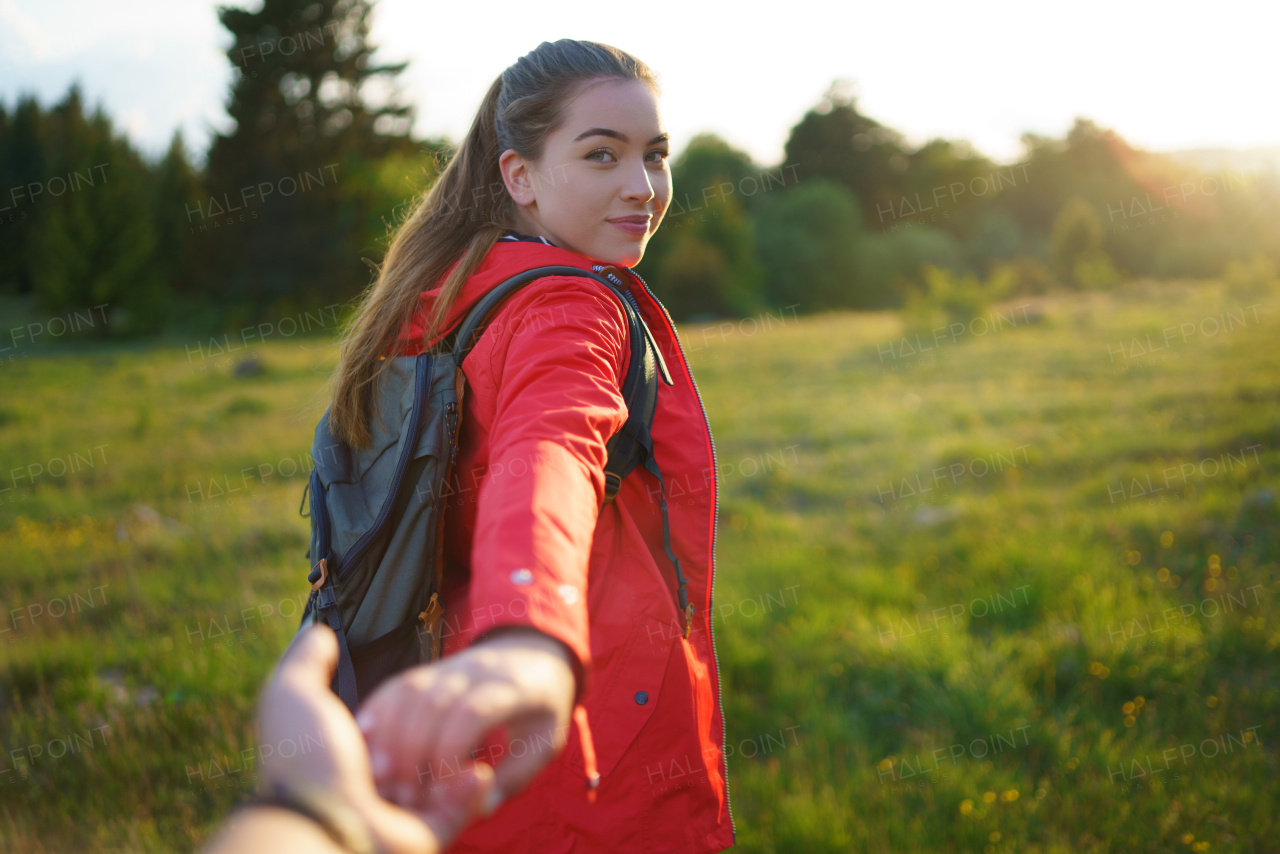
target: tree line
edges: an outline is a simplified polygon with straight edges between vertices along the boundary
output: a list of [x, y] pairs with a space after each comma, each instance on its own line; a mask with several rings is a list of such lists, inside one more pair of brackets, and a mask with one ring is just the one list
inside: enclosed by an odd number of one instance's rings
[[713, 135], [694, 138], [672, 165], [677, 201], [640, 267], [678, 317], [735, 314], [762, 307], [798, 304], [805, 311], [841, 308], [870, 309], [900, 306], [942, 281], [968, 280], [995, 292], [990, 297], [1043, 293], [1052, 288], [1104, 289], [1131, 277], [1210, 277], [1245, 263], [1271, 277], [1280, 258], [1280, 175], [1245, 168], [1204, 175], [1167, 157], [1135, 150], [1114, 132], [1080, 118], [1062, 139], [1025, 134], [1023, 156], [1012, 164], [996, 164], [962, 142], [935, 139], [914, 148], [897, 132], [860, 113], [847, 85], [838, 81], [789, 133], [783, 164], [764, 169]]
[[[0, 292], [51, 312], [109, 304], [107, 332], [126, 334], [172, 327], [225, 328], [349, 301], [369, 285], [390, 229], [429, 187], [453, 151], [448, 140], [411, 138], [412, 113], [395, 84], [404, 65], [378, 64], [368, 38], [370, 0], [267, 0], [257, 12], [223, 6], [219, 18], [233, 38], [226, 52], [235, 74], [226, 108], [233, 123], [197, 161], [178, 133], [162, 158], [143, 157], [100, 109], [89, 111], [77, 86], [48, 108], [29, 95], [0, 108]], [[791, 130], [782, 163], [761, 165], [712, 134], [694, 137], [672, 163], [675, 192], [667, 218], [638, 269], [677, 319], [741, 316], [772, 307], [798, 306], [801, 311], [898, 307], [938, 282], [940, 269], [1000, 296], [1055, 288], [1106, 288], [1128, 277], [1210, 277], [1244, 261], [1273, 270], [1280, 248], [1280, 181], [1274, 173], [1227, 169], [1211, 175], [1131, 147], [1117, 134], [1080, 118], [1063, 139], [1027, 134], [1018, 162], [998, 165], [963, 143], [938, 138], [917, 146], [860, 111], [847, 84], [837, 81]]]

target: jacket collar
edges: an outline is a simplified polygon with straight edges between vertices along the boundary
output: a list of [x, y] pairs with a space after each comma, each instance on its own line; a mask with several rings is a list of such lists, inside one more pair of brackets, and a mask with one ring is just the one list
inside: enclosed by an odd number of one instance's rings
[[[490, 290], [508, 278], [531, 268], [554, 265], [571, 266], [587, 270], [605, 263], [556, 246], [524, 241], [500, 241], [495, 244], [477, 270], [469, 277], [448, 312], [440, 333], [427, 344], [431, 346], [454, 330], [472, 306]], [[441, 284], [421, 293], [418, 310], [400, 337], [401, 353], [411, 355], [421, 352], [425, 320], [440, 293]], [[614, 265], [610, 265], [612, 270], [622, 270]]]

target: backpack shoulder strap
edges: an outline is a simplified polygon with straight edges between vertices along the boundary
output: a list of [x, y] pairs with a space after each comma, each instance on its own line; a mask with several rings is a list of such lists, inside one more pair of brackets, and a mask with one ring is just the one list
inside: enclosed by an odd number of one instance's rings
[[533, 268], [513, 276], [493, 288], [472, 307], [451, 338], [455, 365], [460, 365], [483, 333], [490, 318], [507, 297], [526, 284], [548, 276], [569, 276], [594, 279], [604, 285], [622, 304], [628, 324], [630, 351], [627, 374], [620, 390], [628, 409], [627, 422], [608, 442], [609, 459], [605, 467], [606, 481], [606, 503], [614, 499], [623, 479], [638, 465], [643, 465], [643, 456], [652, 449], [648, 434], [656, 409], [658, 371], [668, 384], [672, 384], [660, 354], [634, 302], [618, 285], [596, 272], [564, 265]]

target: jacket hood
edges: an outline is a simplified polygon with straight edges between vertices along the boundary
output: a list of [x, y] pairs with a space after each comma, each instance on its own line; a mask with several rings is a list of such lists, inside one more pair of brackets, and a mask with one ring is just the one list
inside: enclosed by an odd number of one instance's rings
[[[559, 265], [576, 267], [587, 270], [605, 263], [559, 247], [529, 242], [497, 242], [479, 267], [466, 282], [448, 312], [440, 333], [426, 344], [429, 348], [454, 330], [472, 307], [489, 291], [503, 281], [526, 270], [541, 266]], [[402, 355], [416, 355], [424, 351], [422, 339], [426, 319], [440, 293], [442, 285], [437, 284], [420, 294], [418, 310], [399, 337], [398, 352]]]

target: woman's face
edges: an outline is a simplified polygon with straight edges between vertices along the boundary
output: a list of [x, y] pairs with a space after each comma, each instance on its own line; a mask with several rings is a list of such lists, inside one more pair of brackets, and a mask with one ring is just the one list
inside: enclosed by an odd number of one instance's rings
[[606, 80], [586, 85], [566, 106], [564, 123], [546, 137], [544, 153], [538, 162], [527, 161], [511, 149], [501, 155], [500, 165], [508, 191], [519, 206], [520, 230], [545, 237], [558, 246], [606, 263], [634, 266], [642, 257], [648, 242], [662, 220], [671, 198], [672, 186], [667, 160], [670, 148], [654, 92], [641, 80]]

